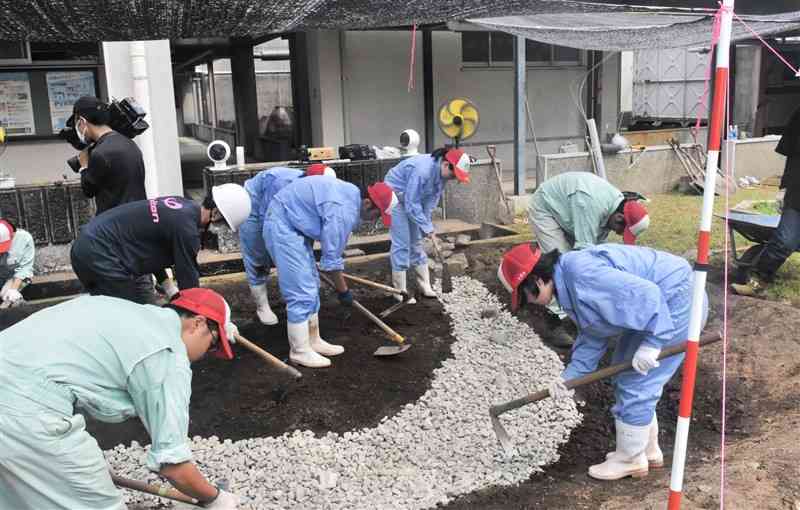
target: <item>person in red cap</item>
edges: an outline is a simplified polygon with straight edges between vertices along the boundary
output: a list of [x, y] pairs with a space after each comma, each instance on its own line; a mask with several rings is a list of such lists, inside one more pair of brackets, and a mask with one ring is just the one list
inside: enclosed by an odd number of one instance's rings
[[35, 253], [35, 245], [31, 234], [24, 230], [17, 229], [9, 220], [0, 220], [0, 280], [3, 284], [0, 290], [1, 308], [20, 305], [23, 301], [22, 289], [29, 284], [33, 276]]
[[344, 306], [352, 305], [353, 298], [341, 273], [344, 267], [343, 253], [350, 235], [358, 227], [361, 220], [375, 220], [380, 214], [386, 223], [390, 222], [391, 204], [395, 201], [392, 191], [384, 183], [376, 183], [368, 188], [368, 198], [362, 198], [359, 189], [352, 184], [329, 176], [322, 175], [295, 180], [275, 195], [266, 214], [263, 233], [269, 255], [277, 268], [279, 286], [287, 307], [287, 330], [290, 347], [290, 361], [311, 368], [328, 367], [331, 363], [327, 357], [344, 353], [344, 347], [328, 343], [320, 336], [319, 311], [319, 276], [313, 249], [314, 240], [321, 244], [320, 270], [331, 273], [340, 303]]
[[[628, 200], [623, 193], [605, 180], [590, 172], [565, 172], [549, 179], [539, 186], [531, 198], [528, 210], [529, 219], [535, 239], [544, 252], [555, 250], [564, 253], [574, 249], [582, 249], [604, 242], [611, 231], [621, 235], [626, 244], [633, 244], [638, 236], [649, 227], [649, 217], [645, 208], [635, 199]], [[562, 322], [566, 316], [555, 301], [548, 306], [551, 315], [547, 319], [545, 341], [557, 347], [568, 347], [574, 341]]]
[[[663, 467], [663, 456], [658, 444], [658, 426], [655, 410], [664, 387], [681, 365], [684, 354], [658, 359], [662, 349], [687, 340], [691, 312], [693, 271], [686, 259], [644, 247], [604, 244], [562, 254], [555, 250], [545, 253], [537, 246], [527, 243], [513, 248], [505, 254], [498, 270], [498, 278], [511, 296], [512, 312], [525, 304], [547, 305], [554, 296], [579, 329], [569, 364], [558, 379], [550, 384], [550, 394], [558, 399], [570, 395], [562, 381], [584, 376], [596, 370], [609, 345], [616, 345], [610, 362], [614, 364], [632, 360], [633, 369], [619, 374], [614, 380], [616, 402], [612, 408], [616, 429], [616, 447], [603, 461], [589, 467], [589, 476], [604, 480], [614, 480], [629, 476], [637, 477], [646, 476], [650, 467]], [[704, 297], [703, 325], [707, 317], [707, 296]]]
[[[432, 220], [432, 211], [439, 203], [447, 180], [457, 180], [461, 183], [469, 183], [470, 157], [463, 150], [455, 148], [440, 148], [430, 154], [422, 154], [405, 159], [389, 170], [384, 181], [398, 195], [399, 203], [393, 209], [393, 221], [390, 231], [392, 241], [390, 255], [393, 287], [407, 291], [407, 281], [406, 272], [410, 267], [414, 267], [417, 279], [417, 286], [422, 296], [431, 298], [437, 297], [430, 284], [430, 273], [426, 254], [422, 245], [422, 237], [430, 237], [435, 242], [435, 230]], [[397, 300], [402, 300], [402, 296], [396, 295]]]
[[37, 510], [47, 508], [125, 508], [121, 494], [113, 484], [105, 458], [94, 438], [87, 432], [83, 414], [75, 414], [76, 407], [102, 422], [117, 423], [138, 415], [153, 440], [146, 457], [147, 467], [168, 479], [180, 491], [197, 500], [206, 508], [217, 510], [237, 509], [238, 497], [209, 483], [193, 462], [188, 434], [192, 371], [189, 365], [209, 353], [223, 359], [233, 359], [232, 346], [238, 332], [230, 320], [230, 307], [219, 294], [210, 289], [192, 288], [182, 290], [163, 308], [105, 296], [83, 296], [40, 311], [0, 333], [0, 508]]

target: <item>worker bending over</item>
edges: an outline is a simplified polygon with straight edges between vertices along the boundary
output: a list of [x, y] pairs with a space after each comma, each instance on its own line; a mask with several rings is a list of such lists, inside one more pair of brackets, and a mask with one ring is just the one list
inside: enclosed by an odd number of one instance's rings
[[16, 306], [23, 302], [22, 289], [29, 284], [33, 276], [35, 245], [31, 234], [24, 230], [18, 229], [8, 220], [0, 220], [0, 279], [3, 283], [0, 292], [1, 308]]
[[0, 509], [126, 509], [119, 491], [114, 487], [105, 458], [95, 439], [86, 432], [84, 416], [75, 413], [76, 407], [103, 422], [118, 423], [138, 415], [153, 441], [146, 458], [147, 467], [165, 477], [179, 490], [214, 510], [235, 509], [239, 498], [210, 484], [192, 461], [188, 432], [192, 372], [189, 365], [209, 352], [223, 359], [233, 359], [230, 345], [237, 329], [230, 321], [230, 310], [224, 299], [212, 290], [195, 288], [182, 291], [163, 308], [102, 296], [85, 296], [42, 310], [0, 333]]
[[373, 220], [381, 214], [385, 223], [390, 223], [389, 212], [397, 199], [389, 187], [380, 182], [368, 188], [369, 197], [362, 200], [359, 189], [354, 185], [329, 176], [316, 176], [295, 180], [275, 195], [269, 207], [264, 227], [264, 235], [268, 251], [277, 268], [279, 286], [287, 307], [287, 329], [290, 346], [290, 359], [297, 364], [312, 368], [327, 367], [331, 361], [325, 357], [341, 354], [344, 350], [343, 346], [329, 344], [319, 336], [319, 277], [313, 250], [313, 241], [320, 241], [322, 249], [320, 269], [332, 273], [340, 303], [345, 306], [351, 306], [353, 298], [341, 274], [344, 266], [342, 255], [351, 232], [359, 226], [360, 219]]
[[[418, 155], [405, 159], [390, 170], [383, 181], [397, 194], [399, 202], [392, 212], [391, 239], [391, 250], [392, 286], [406, 292], [407, 286], [406, 272], [412, 265], [415, 270], [418, 288], [424, 297], [437, 297], [430, 284], [430, 273], [426, 255], [422, 245], [422, 237], [435, 238], [435, 230], [432, 221], [432, 212], [440, 201], [446, 181], [456, 179], [462, 183], [469, 183], [470, 158], [463, 150], [452, 148], [440, 148], [430, 154]], [[403, 296], [395, 295], [398, 300], [402, 300]]]
[[183, 197], [172, 196], [127, 203], [113, 208], [91, 220], [81, 231], [71, 250], [71, 263], [76, 274], [84, 287], [90, 294], [118, 297], [145, 304], [150, 297], [141, 292], [141, 287], [136, 285], [136, 278], [173, 266], [179, 289], [199, 287], [199, 272], [196, 258], [201, 246], [201, 228], [206, 233], [211, 222], [224, 219], [234, 231], [250, 214], [250, 200], [247, 192], [240, 185], [229, 183], [213, 187], [201, 206]]
[[[544, 254], [536, 245], [524, 244], [515, 247], [505, 254], [498, 271], [499, 280], [511, 294], [512, 311], [524, 303], [544, 305], [556, 296], [564, 310], [577, 325], [578, 333], [569, 363], [558, 381], [551, 386], [551, 394], [569, 394], [562, 381], [583, 376], [596, 370], [611, 341], [617, 341], [611, 362], [615, 364], [632, 359], [633, 369], [620, 374], [614, 379], [616, 401], [612, 409], [616, 427], [616, 450], [607, 455], [605, 461], [589, 467], [589, 475], [597, 479], [614, 480], [629, 476], [639, 477], [647, 474], [649, 467], [663, 466], [663, 456], [658, 444], [658, 425], [655, 409], [664, 387], [682, 363], [684, 354], [676, 355], [658, 361], [657, 357], [664, 348], [687, 340], [691, 310], [693, 274], [689, 264], [682, 258], [648, 248], [607, 244], [561, 254], [557, 249]], [[707, 318], [707, 297], [703, 297], [702, 324]]]
[[261, 323], [267, 325], [277, 324], [278, 320], [270, 307], [267, 289], [267, 277], [273, 265], [266, 248], [264, 219], [273, 197], [285, 186], [304, 176], [326, 175], [336, 177], [334, 170], [322, 164], [313, 164], [304, 172], [299, 169], [284, 167], [274, 167], [260, 172], [245, 182], [244, 187], [249, 195], [251, 203], [251, 212], [239, 229], [240, 246], [248, 282], [252, 296], [257, 306], [257, 315]]
[[[624, 244], [634, 244], [637, 237], [648, 228], [650, 219], [645, 207], [636, 200], [626, 200], [623, 193], [605, 180], [589, 172], [566, 172], [546, 180], [533, 194], [528, 208], [529, 219], [536, 241], [544, 253], [558, 249], [562, 254], [574, 249], [582, 249], [604, 242], [611, 231], [623, 236]], [[572, 337], [565, 331], [561, 320], [566, 316], [555, 301], [546, 307], [553, 314], [548, 321], [550, 325], [544, 336], [545, 341], [558, 347], [569, 347], [572, 343]]]

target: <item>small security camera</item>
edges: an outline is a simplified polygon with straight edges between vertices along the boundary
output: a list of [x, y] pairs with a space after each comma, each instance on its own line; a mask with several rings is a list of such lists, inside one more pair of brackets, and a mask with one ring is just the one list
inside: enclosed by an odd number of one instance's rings
[[415, 155], [419, 154], [418, 149], [420, 138], [419, 134], [414, 129], [407, 129], [400, 134], [400, 147], [402, 152], [406, 155]]
[[227, 168], [227, 161], [231, 154], [230, 146], [225, 141], [219, 140], [213, 140], [207, 147], [207, 156], [214, 164], [214, 169], [223, 169]]

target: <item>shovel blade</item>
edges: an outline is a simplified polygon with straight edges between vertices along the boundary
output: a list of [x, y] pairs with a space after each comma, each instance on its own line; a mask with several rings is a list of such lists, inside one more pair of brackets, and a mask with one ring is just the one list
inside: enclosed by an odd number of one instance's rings
[[383, 346], [378, 348], [373, 354], [375, 356], [393, 356], [404, 352], [411, 348], [411, 344], [400, 344], [402, 345], [388, 346]]
[[451, 293], [453, 289], [452, 278], [449, 270], [447, 266], [443, 264], [442, 271], [442, 285], [441, 285], [443, 293]]
[[512, 456], [517, 452], [512, 440], [500, 422], [499, 417], [494, 415], [490, 411], [490, 416], [494, 432], [502, 448], [508, 456]]

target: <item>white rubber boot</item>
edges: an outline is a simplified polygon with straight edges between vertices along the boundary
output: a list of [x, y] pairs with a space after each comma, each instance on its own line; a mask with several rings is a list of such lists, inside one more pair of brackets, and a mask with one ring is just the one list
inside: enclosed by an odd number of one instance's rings
[[[395, 288], [403, 291], [407, 291], [407, 275], [406, 271], [392, 271], [392, 286]], [[403, 295], [393, 294], [393, 297], [399, 302], [403, 302]], [[415, 298], [410, 298], [406, 304], [415, 304], [416, 302]]]
[[256, 313], [261, 323], [265, 325], [274, 325], [278, 323], [278, 319], [271, 309], [269, 303], [268, 298], [267, 285], [265, 284], [250, 287], [251, 294], [257, 306]]
[[588, 474], [593, 478], [603, 480], [617, 480], [629, 476], [636, 478], [643, 477], [648, 474], [648, 462], [645, 452], [650, 436], [651, 425], [639, 426], [628, 425], [620, 420], [615, 420], [616, 429], [617, 449], [612, 455], [608, 456], [605, 462], [589, 467]]
[[[663, 453], [658, 443], [658, 424], [657, 417], [655, 414], [650, 425], [648, 441], [645, 453], [648, 463], [650, 469], [659, 468], [664, 467], [664, 458]], [[606, 458], [608, 459], [618, 454], [618, 450], [616, 450], [607, 454]]]
[[422, 264], [424, 265], [415, 266], [416, 278], [418, 288], [423, 296], [429, 298], [435, 298], [437, 296], [430, 284], [430, 273], [428, 264]]
[[311, 348], [317, 353], [326, 356], [335, 356], [344, 353], [344, 346], [331, 344], [320, 337], [319, 330], [319, 321], [318, 314], [314, 314], [309, 317], [309, 336]]
[[330, 366], [330, 360], [319, 354], [311, 348], [309, 338], [309, 321], [305, 321], [300, 323], [293, 323], [287, 322], [287, 330], [290, 347], [290, 360], [295, 363], [310, 368], [322, 368]]

